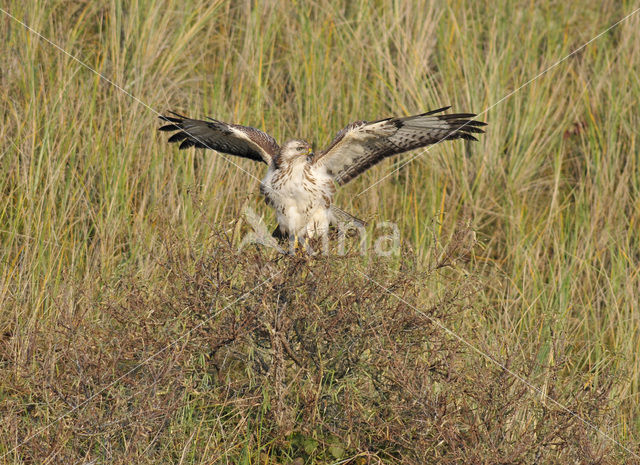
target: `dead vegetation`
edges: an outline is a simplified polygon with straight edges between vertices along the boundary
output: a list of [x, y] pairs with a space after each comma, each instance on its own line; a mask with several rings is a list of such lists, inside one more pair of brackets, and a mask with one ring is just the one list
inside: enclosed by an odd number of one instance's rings
[[215, 233], [203, 247], [170, 234], [158, 255], [163, 277], [151, 286], [149, 280], [126, 275], [97, 292], [70, 293], [56, 300], [57, 318], [54, 331], [37, 333], [20, 354], [13, 351], [11, 331], [4, 334], [1, 347], [2, 436], [15, 446], [27, 439], [29, 444], [3, 458], [8, 463], [292, 463], [296, 463], [499, 464], [616, 463], [622, 452], [572, 414], [525, 386], [509, 370], [606, 432], [611, 420], [608, 394], [614, 380], [600, 379], [598, 390], [590, 389], [585, 380], [566, 376], [563, 359], [544, 365], [543, 348], [529, 354], [510, 352], [487, 341], [481, 330], [466, 330], [458, 336], [499, 363], [492, 363], [446, 329], [458, 333], [461, 320], [478, 318], [483, 309], [473, 304], [481, 283], [455, 262], [469, 259], [473, 235], [464, 229], [440, 250], [432, 250], [430, 265], [421, 270], [410, 250], [404, 248], [400, 257], [388, 259], [355, 255], [308, 258], [277, 255], [264, 248], [251, 246], [240, 253], [223, 233]]

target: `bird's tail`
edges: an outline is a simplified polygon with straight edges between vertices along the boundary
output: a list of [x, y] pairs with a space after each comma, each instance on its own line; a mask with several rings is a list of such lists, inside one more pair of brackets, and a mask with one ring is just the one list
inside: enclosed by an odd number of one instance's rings
[[357, 228], [363, 228], [366, 226], [366, 222], [355, 217], [331, 204], [330, 209], [333, 219], [337, 223], [346, 223], [347, 225], [351, 225]]

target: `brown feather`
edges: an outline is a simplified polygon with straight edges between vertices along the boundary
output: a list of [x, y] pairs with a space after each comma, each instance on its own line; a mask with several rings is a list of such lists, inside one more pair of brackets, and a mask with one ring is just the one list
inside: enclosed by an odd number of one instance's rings
[[343, 185], [377, 163], [388, 157], [446, 140], [460, 139], [477, 140], [473, 135], [485, 132], [479, 128], [487, 124], [471, 119], [477, 115], [470, 113], [463, 113], [433, 116], [434, 114], [450, 108], [445, 107], [414, 116], [386, 118], [369, 123], [362, 120], [350, 124], [339, 132], [328, 148], [316, 154], [313, 163], [322, 163], [337, 184]]
[[181, 142], [179, 148], [184, 149], [191, 147], [212, 149], [221, 152], [270, 164], [272, 160], [281, 149], [273, 137], [255, 128], [227, 123], [209, 118], [210, 121], [191, 119], [173, 112], [171, 112], [174, 116], [160, 116], [161, 120], [172, 123], [159, 128], [160, 131], [179, 131], [171, 136], [167, 141], [172, 142]]

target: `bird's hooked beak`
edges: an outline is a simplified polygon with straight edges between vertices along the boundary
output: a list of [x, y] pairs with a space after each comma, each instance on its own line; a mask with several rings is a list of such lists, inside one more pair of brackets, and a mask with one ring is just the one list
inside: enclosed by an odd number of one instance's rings
[[307, 155], [309, 155], [313, 153], [313, 148], [311, 147], [309, 147], [307, 151]]

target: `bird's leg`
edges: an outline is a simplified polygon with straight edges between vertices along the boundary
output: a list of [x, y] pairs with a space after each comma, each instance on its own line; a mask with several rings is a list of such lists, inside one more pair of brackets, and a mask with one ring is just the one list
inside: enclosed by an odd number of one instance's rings
[[305, 252], [305, 247], [307, 244], [305, 238], [301, 238], [295, 233], [291, 242], [290, 243], [292, 246], [290, 252], [291, 255], [295, 255], [299, 257], [303, 256]]
[[295, 243], [294, 245], [296, 253], [297, 256], [301, 257], [304, 255], [305, 251], [305, 244], [304, 239], [300, 240], [296, 234], [295, 239]]
[[299, 246], [299, 242], [298, 235], [294, 233], [294, 234], [290, 235], [289, 240], [289, 247], [290, 247], [289, 251], [290, 255], [294, 255], [298, 253]]

